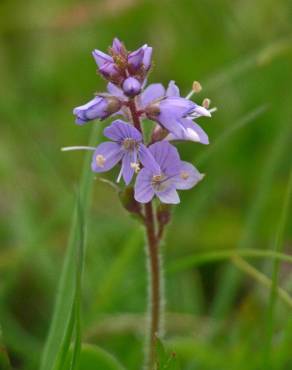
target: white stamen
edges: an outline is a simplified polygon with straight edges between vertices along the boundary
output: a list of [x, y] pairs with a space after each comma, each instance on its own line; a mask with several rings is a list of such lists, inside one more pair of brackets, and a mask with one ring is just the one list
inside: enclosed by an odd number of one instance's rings
[[95, 147], [85, 146], [72, 146], [68, 147], [63, 147], [62, 146], [61, 151], [66, 151], [81, 150], [93, 150], [97, 149]]
[[134, 169], [135, 173], [138, 173], [140, 171], [140, 167], [139, 163], [131, 162], [130, 166]]
[[210, 109], [209, 112], [212, 113], [217, 111], [217, 107], [214, 107]]
[[119, 174], [117, 178], [116, 182], [119, 183], [121, 179], [123, 171], [123, 164], [122, 164]]

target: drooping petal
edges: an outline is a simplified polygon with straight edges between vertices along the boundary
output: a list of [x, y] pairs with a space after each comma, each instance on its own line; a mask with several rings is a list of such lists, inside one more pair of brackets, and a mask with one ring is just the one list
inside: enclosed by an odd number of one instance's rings
[[172, 204], [176, 204], [180, 203], [180, 199], [178, 194], [174, 186], [169, 186], [169, 187], [162, 191], [155, 191], [155, 193], [162, 203]]
[[203, 116], [210, 117], [211, 117], [211, 114], [209, 110], [201, 106], [197, 105], [192, 109], [192, 110], [190, 114], [195, 118]]
[[168, 97], [167, 97], [161, 101], [159, 106], [161, 112], [166, 111], [170, 113], [175, 117], [179, 117], [180, 118], [188, 114], [194, 110], [197, 106], [195, 103], [187, 99], [181, 97], [175, 96], [170, 96]]
[[175, 140], [187, 140], [197, 142], [199, 142], [206, 145], [210, 143], [209, 142], [208, 136], [202, 128], [196, 123], [188, 119], [183, 118], [178, 121], [183, 125], [184, 129], [185, 130], [182, 130], [180, 134], [176, 135], [172, 134], [172, 133], [167, 136], [166, 140], [170, 141]]
[[199, 172], [193, 165], [187, 162], [182, 161], [180, 171], [178, 175], [173, 178], [173, 183], [177, 189], [184, 190], [190, 189], [191, 188], [196, 185], [199, 181], [203, 179], [204, 175]]
[[142, 136], [140, 132], [133, 126], [121, 120], [116, 120], [109, 126], [104, 129], [104, 136], [105, 136], [110, 139], [117, 142], [121, 142], [126, 139], [132, 139], [138, 142], [142, 141]]
[[171, 133], [179, 137], [183, 136], [185, 130], [184, 129], [178, 118], [176, 118], [172, 112], [166, 111], [162, 111], [159, 115], [158, 122]]
[[131, 165], [134, 161], [134, 156], [132, 152], [126, 152], [123, 157], [122, 162], [122, 172], [123, 178], [127, 186], [130, 183], [134, 174], [134, 169]]
[[163, 141], [152, 144], [149, 148], [153, 156], [159, 165], [163, 173], [168, 176], [173, 176], [176, 174], [178, 174], [181, 166], [181, 161], [177, 149], [166, 141]]
[[158, 164], [150, 150], [143, 144], [140, 144], [139, 146], [138, 153], [138, 157], [143, 166], [148, 169], [153, 173], [156, 174], [160, 174], [161, 172], [161, 170], [159, 164]]
[[180, 97], [180, 92], [178, 87], [175, 83], [175, 81], [170, 81], [166, 91], [166, 96], [168, 97], [173, 96]]
[[151, 84], [145, 89], [141, 95], [141, 107], [144, 108], [152, 102], [158, 99], [163, 97], [165, 94], [165, 90], [162, 84], [158, 83], [154, 83], [156, 84]]
[[149, 169], [144, 168], [138, 173], [134, 189], [134, 196], [135, 200], [141, 203], [148, 203], [152, 199], [154, 195], [154, 191], [151, 183], [152, 179], [152, 173]]
[[90, 120], [97, 119], [95, 118], [102, 119], [109, 115], [107, 111], [108, 105], [107, 101], [104, 97], [96, 96], [91, 100], [87, 103], [81, 106], [74, 108], [73, 113], [77, 117], [76, 122], [77, 124], [81, 124], [85, 123]]
[[113, 61], [112, 57], [107, 54], [106, 54], [101, 51], [96, 49], [92, 52], [93, 58], [94, 56], [95, 61], [99, 68], [101, 68], [105, 63], [109, 62], [113, 62]]
[[95, 172], [105, 172], [109, 170], [115, 166], [121, 159], [123, 155], [123, 153], [119, 144], [111, 142], [104, 142], [97, 147], [93, 155], [91, 166], [92, 170]]

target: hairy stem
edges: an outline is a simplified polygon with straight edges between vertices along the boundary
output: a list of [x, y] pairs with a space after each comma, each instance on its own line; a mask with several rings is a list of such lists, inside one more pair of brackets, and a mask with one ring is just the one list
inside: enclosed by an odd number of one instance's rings
[[[162, 230], [156, 234], [155, 217], [153, 209], [152, 201], [144, 205], [144, 223], [146, 231], [147, 241], [147, 245], [149, 280], [149, 293], [148, 304], [150, 312], [148, 335], [148, 341], [146, 349], [146, 357], [145, 362], [147, 370], [153, 370], [155, 365], [156, 357], [156, 336], [161, 328], [161, 304], [162, 300], [161, 293], [161, 270], [159, 254], [159, 243], [162, 236]], [[137, 110], [136, 104], [134, 99], [130, 99], [128, 105], [128, 107], [131, 114], [134, 126], [143, 134], [139, 114]]]
[[134, 98], [130, 100], [129, 99], [128, 106], [132, 117], [133, 123], [136, 129], [138, 129], [141, 133], [142, 131], [139, 115], [137, 110], [136, 105]]
[[149, 370], [154, 370], [156, 347], [156, 337], [159, 333], [161, 317], [161, 276], [159, 253], [159, 242], [155, 232], [155, 221], [154, 219], [152, 202], [145, 204], [145, 223], [147, 239], [147, 243], [149, 262], [149, 278], [150, 282], [149, 297], [150, 314], [149, 335], [148, 355], [146, 361], [146, 365]]

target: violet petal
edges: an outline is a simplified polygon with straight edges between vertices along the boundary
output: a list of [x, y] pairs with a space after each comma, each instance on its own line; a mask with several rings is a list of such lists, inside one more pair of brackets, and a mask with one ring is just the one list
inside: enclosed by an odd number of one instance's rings
[[110, 139], [117, 142], [121, 142], [126, 139], [132, 139], [138, 142], [142, 141], [142, 136], [140, 132], [133, 126], [128, 123], [127, 123], [122, 120], [115, 120], [112, 124], [104, 129], [104, 136], [105, 136]]
[[180, 170], [179, 175], [178, 175], [174, 178], [173, 179], [173, 183], [177, 189], [184, 190], [190, 189], [191, 188], [197, 184], [204, 176], [204, 175], [199, 172], [193, 165], [187, 162], [182, 161]]
[[112, 142], [104, 142], [97, 147], [93, 155], [92, 160], [91, 167], [94, 172], [105, 172], [109, 170], [115, 166], [121, 159], [123, 155], [123, 153], [119, 144]]
[[165, 90], [162, 84], [158, 83], [154, 83], [156, 84], [151, 84], [142, 92], [141, 97], [141, 107], [144, 108], [152, 102], [158, 99], [163, 97], [165, 94]]
[[138, 173], [137, 177], [134, 190], [134, 196], [135, 200], [141, 203], [148, 203], [152, 199], [154, 195], [154, 191], [152, 185], [151, 186], [152, 177], [152, 173], [149, 169], [144, 168]]

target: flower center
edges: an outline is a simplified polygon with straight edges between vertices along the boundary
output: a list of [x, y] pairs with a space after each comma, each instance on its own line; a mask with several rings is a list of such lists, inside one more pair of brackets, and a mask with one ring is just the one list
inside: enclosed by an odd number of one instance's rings
[[97, 166], [101, 168], [103, 168], [106, 160], [104, 156], [100, 154], [96, 155], [96, 158], [95, 158]]
[[135, 149], [137, 147], [137, 143], [134, 139], [130, 138], [126, 138], [123, 142], [123, 144], [122, 144], [124, 149], [126, 150], [130, 150], [130, 151]]
[[168, 182], [164, 180], [166, 180], [166, 176], [164, 174], [161, 174], [157, 175], [153, 175], [152, 178], [152, 184], [153, 188], [157, 191], [161, 191], [165, 190], [168, 186]]

